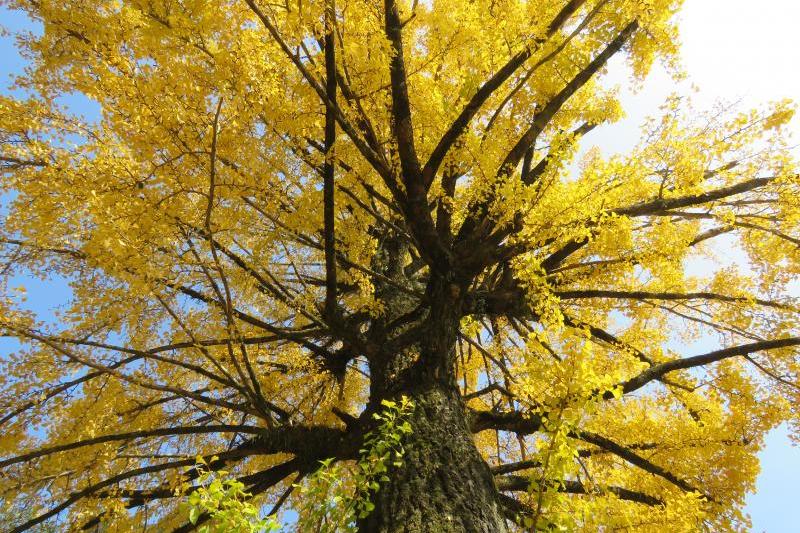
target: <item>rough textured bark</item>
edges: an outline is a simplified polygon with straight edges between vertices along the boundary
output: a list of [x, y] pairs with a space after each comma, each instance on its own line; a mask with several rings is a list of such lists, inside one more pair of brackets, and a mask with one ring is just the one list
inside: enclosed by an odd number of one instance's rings
[[[414, 431], [404, 439], [405, 453], [402, 464], [390, 473], [389, 479], [372, 498], [376, 508], [358, 525], [363, 532], [505, 532], [507, 527], [498, 503], [498, 495], [490, 469], [475, 446], [466, 411], [455, 382], [454, 355], [460, 317], [462, 313], [464, 287], [444, 277], [433, 276], [425, 289], [428, 308], [418, 317], [413, 302], [405, 293], [390, 286], [381, 286], [381, 296], [387, 307], [387, 318], [372, 333], [376, 340], [383, 341], [405, 335], [414, 337], [417, 341], [399, 352], [386, 351], [370, 362], [372, 377], [371, 402], [406, 395], [414, 401], [415, 408], [409, 420]], [[398, 266], [405, 250], [399, 241], [388, 241], [382, 245], [382, 254], [387, 261], [382, 270], [397, 285], [413, 287]], [[407, 323], [397, 330], [388, 326], [406, 318]]]
[[443, 387], [425, 387], [407, 392], [413, 397], [416, 407], [410, 420], [414, 432], [405, 441], [405, 454], [402, 466], [393, 471], [390, 481], [383, 484], [373, 498], [375, 509], [360, 525], [360, 532], [404, 532], [479, 532], [494, 533], [508, 531], [497, 502], [497, 492], [488, 466], [478, 452], [467, 424], [463, 405], [455, 390]]

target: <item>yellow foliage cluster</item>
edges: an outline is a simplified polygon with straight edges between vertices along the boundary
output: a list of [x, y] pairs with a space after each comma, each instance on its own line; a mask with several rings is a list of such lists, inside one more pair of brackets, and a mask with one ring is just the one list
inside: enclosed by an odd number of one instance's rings
[[[605, 158], [592, 151], [574, 167], [583, 134], [624, 116], [617, 94], [602, 83], [607, 52], [624, 54], [639, 81], [657, 59], [677, 70], [677, 0], [403, 0], [395, 6], [402, 23], [402, 54], [387, 36], [383, 2], [337, 0], [333, 35], [338, 103], [326, 100], [325, 7], [319, 0], [157, 0], [8, 0], [43, 26], [40, 34], [19, 37], [32, 65], [17, 82], [29, 97], [0, 96], [0, 188], [7, 208], [0, 233], [3, 273], [0, 330], [21, 343], [0, 366], [0, 499], [29, 506], [74, 528], [104, 520], [127, 532], [155, 522], [159, 530], [180, 525], [183, 517], [168, 499], [192, 484], [195, 456], [214, 457], [268, 503], [288, 501], [301, 450], [317, 441], [297, 432], [357, 428], [350, 416], [378, 403], [374, 376], [403, 374], [380, 366], [382, 349], [419, 353], [420, 340], [402, 346], [431, 305], [432, 279], [463, 280], [448, 289], [458, 303], [451, 366], [468, 414], [505, 411], [521, 415], [515, 427], [487, 426], [476, 432], [475, 443], [490, 466], [519, 462], [512, 476], [497, 476], [497, 487], [518, 494], [520, 525], [576, 531], [740, 531], [749, 523], [740, 509], [759, 472], [756, 457], [765, 433], [783, 421], [800, 422], [796, 279], [800, 272], [800, 178], [784, 132], [795, 108], [786, 100], [747, 112], [723, 107], [698, 113], [685, 98], [673, 97], [643, 126], [641, 143], [629, 154]], [[58, 324], [47, 324], [23, 309], [10, 286], [17, 275], [65, 279], [73, 296], [59, 309]], [[421, 189], [408, 158], [432, 162], [451, 127], [513, 57], [523, 57], [516, 71], [491, 91], [449, 143]], [[322, 206], [330, 200], [335, 206], [336, 315], [326, 311], [326, 221]], [[712, 342], [754, 348], [687, 366], [668, 366]], [[390, 68], [401, 56], [413, 129], [409, 141], [397, 111], [401, 93]], [[60, 96], [79, 93], [99, 106], [97, 119], [82, 118], [58, 104]], [[327, 117], [337, 120], [335, 152], [321, 141]], [[335, 190], [331, 198], [324, 191], [326, 165], [335, 167]], [[734, 266], [720, 267], [720, 248], [740, 258]], [[258, 494], [263, 473], [286, 472]], [[337, 435], [333, 451], [353, 444]]]

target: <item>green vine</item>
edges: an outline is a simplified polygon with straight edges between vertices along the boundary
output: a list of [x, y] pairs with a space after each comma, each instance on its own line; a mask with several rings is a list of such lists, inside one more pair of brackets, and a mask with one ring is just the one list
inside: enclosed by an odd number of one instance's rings
[[404, 396], [397, 401], [382, 400], [383, 411], [372, 415], [378, 423], [377, 427], [366, 435], [359, 459], [353, 469], [348, 469], [330, 459], [320, 461], [321, 466], [301, 489], [304, 503], [299, 510], [298, 532], [321, 533], [356, 532], [356, 521], [367, 516], [375, 507], [370, 497], [380, 489], [380, 484], [389, 480], [387, 473], [391, 467], [402, 466], [404, 453], [403, 438], [413, 431], [408, 419], [414, 407], [413, 401]]
[[252, 495], [246, 492], [244, 484], [234, 479], [223, 479], [229, 473], [223, 470], [211, 471], [203, 458], [198, 456], [196, 466], [200, 473], [198, 480], [200, 486], [188, 496], [188, 515], [190, 523], [197, 524], [203, 514], [209, 516], [208, 524], [202, 524], [198, 529], [198, 533], [267, 533], [280, 530], [280, 526], [274, 516], [259, 518], [259, 511], [250, 501]]
[[[390, 480], [387, 474], [390, 467], [400, 467], [403, 463], [404, 449], [402, 444], [404, 437], [413, 431], [408, 419], [415, 406], [411, 400], [404, 396], [397, 401], [382, 400], [383, 411], [372, 415], [377, 423], [376, 427], [365, 435], [364, 446], [359, 452], [359, 459], [353, 467], [347, 468], [335, 462], [333, 458], [320, 461], [321, 466], [311, 475], [303, 486], [295, 485], [302, 494], [296, 530], [300, 532], [326, 533], [355, 532], [357, 519], [366, 517], [374, 508], [370, 497], [380, 489], [380, 484]], [[250, 501], [251, 495], [245, 491], [245, 486], [240, 481], [225, 478], [227, 470], [211, 471], [203, 457], [198, 457], [196, 467], [200, 473], [198, 480], [200, 486], [189, 495], [187, 504], [189, 521], [196, 525], [205, 514], [209, 520], [198, 528], [199, 533], [268, 533], [281, 530], [275, 515], [260, 519], [258, 509]]]

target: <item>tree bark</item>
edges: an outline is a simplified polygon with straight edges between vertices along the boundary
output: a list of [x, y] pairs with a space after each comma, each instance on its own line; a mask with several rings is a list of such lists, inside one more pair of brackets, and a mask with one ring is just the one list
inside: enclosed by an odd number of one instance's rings
[[402, 466], [391, 469], [389, 478], [371, 498], [376, 508], [359, 523], [359, 531], [373, 533], [450, 533], [501, 533], [508, 530], [497, 501], [497, 492], [490, 470], [475, 446], [463, 404], [454, 388], [439, 386], [425, 386], [418, 390], [409, 390], [408, 394], [416, 404], [409, 421], [414, 431], [404, 439], [405, 453]]
[[[401, 466], [390, 468], [389, 477], [371, 497], [375, 509], [359, 523], [359, 531], [373, 533], [462, 533], [502, 533], [508, 530], [498, 502], [498, 493], [489, 468], [477, 448], [469, 426], [467, 413], [456, 384], [454, 358], [464, 288], [442, 277], [432, 277], [426, 291], [429, 307], [423, 317], [403, 328], [404, 333], [414, 332], [414, 342], [398, 352], [384, 354], [370, 361], [371, 379], [371, 404], [377, 409], [381, 399], [407, 396], [413, 400], [415, 406], [409, 420], [413, 432], [403, 438], [405, 452]], [[380, 296], [389, 304], [390, 315], [397, 317], [410, 312], [413, 308], [396, 293], [384, 290]], [[394, 276], [397, 282], [405, 281], [399, 276]]]
[[396, 287], [402, 286], [415, 291], [421, 288], [407, 276], [403, 268], [409, 244], [400, 235], [382, 240], [372, 267], [393, 283], [375, 279], [376, 295], [385, 305], [386, 314], [374, 322], [368, 334], [372, 342], [385, 348], [370, 358], [370, 411], [379, 410], [381, 400], [408, 396], [415, 404], [408, 421], [413, 431], [403, 438], [404, 455], [400, 467], [389, 467], [388, 478], [370, 498], [375, 507], [369, 515], [358, 521], [359, 531], [366, 533], [503, 533], [508, 531], [498, 500], [498, 494], [491, 471], [475, 445], [466, 410], [456, 385], [455, 349], [467, 285], [446, 275], [432, 272], [424, 288], [427, 305], [419, 307], [420, 301]]

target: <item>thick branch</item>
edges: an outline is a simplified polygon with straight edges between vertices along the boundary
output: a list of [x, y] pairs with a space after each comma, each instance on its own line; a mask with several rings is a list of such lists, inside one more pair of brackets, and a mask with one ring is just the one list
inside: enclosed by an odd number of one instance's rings
[[[638, 21], [632, 21], [614, 39], [555, 96], [534, 116], [533, 122], [527, 130], [508, 153], [499, 168], [497, 174], [498, 178], [510, 176], [530, 147], [534, 145], [539, 135], [550, 123], [555, 115], [572, 96], [581, 88], [620, 50], [638, 28]], [[463, 244], [459, 254], [465, 264], [469, 265], [469, 269], [474, 269], [476, 264], [483, 266], [482, 261], [473, 259], [475, 243], [480, 242], [485, 234], [491, 231], [491, 224], [487, 219], [485, 212], [489, 203], [485, 201], [482, 205], [476, 208], [473, 215], [466, 220], [459, 231], [457, 241]]]
[[538, 415], [528, 415], [518, 412], [482, 411], [470, 410], [470, 422], [471, 430], [475, 433], [489, 429], [503, 431], [507, 431], [522, 435], [534, 433], [540, 429], [542, 424], [541, 419]]
[[745, 356], [760, 351], [791, 347], [800, 345], [800, 337], [787, 338], [757, 342], [723, 349], [696, 356], [666, 362], [650, 368], [637, 376], [621, 384], [623, 393], [632, 392], [661, 377], [670, 372], [702, 366], [738, 356]]
[[538, 136], [550, 122], [554, 116], [572, 96], [590, 80], [598, 71], [604, 67], [610, 58], [618, 52], [638, 28], [638, 22], [634, 21], [629, 24], [607, 45], [605, 49], [582, 70], [554, 97], [535, 115], [533, 123], [510, 151], [501, 165], [498, 174], [503, 175], [509, 175], [522, 158], [525, 152], [535, 141]]
[[[635, 453], [631, 450], [618, 444], [603, 436], [586, 432], [581, 432], [569, 435], [575, 438], [582, 440], [612, 453], [643, 470], [666, 480], [678, 487], [687, 492], [702, 492], [687, 482], [679, 478], [670, 472]], [[707, 494], [706, 498], [711, 499]]]
[[[57, 515], [75, 503], [84, 498], [89, 497], [98, 491], [128, 479], [139, 476], [193, 465], [196, 460], [195, 458], [187, 459], [143, 467], [125, 472], [88, 486], [85, 488], [71, 493], [69, 497], [56, 506], [18, 526], [11, 530], [10, 533], [20, 533], [28, 530], [50, 518]], [[239, 455], [242, 453], [237, 451], [235, 452], [224, 452], [216, 455], [220, 457], [228, 457], [234, 455]]]
[[[599, 488], [594, 491], [588, 490], [586, 486], [579, 481], [573, 480], [564, 480], [557, 483], [558, 491], [573, 494], [577, 494], [590, 495], [595, 494], [600, 495], [606, 492], [616, 495], [620, 499], [652, 506], [663, 505], [664, 501], [641, 492], [613, 486]], [[531, 481], [528, 477], [516, 475], [508, 475], [494, 478], [499, 491], [510, 491], [525, 492], [530, 490]]]
[[32, 460], [36, 458], [57, 453], [110, 442], [131, 440], [151, 437], [202, 434], [211, 433], [246, 433], [259, 435], [266, 430], [252, 426], [240, 425], [211, 425], [207, 426], [172, 427], [147, 430], [142, 430], [124, 433], [105, 435], [50, 447], [44, 448], [0, 461], [0, 469], [11, 465]]
[[[230, 451], [213, 454], [217, 456], [216, 462], [257, 454], [291, 453], [303, 457], [319, 457], [323, 454], [334, 455], [341, 457], [351, 458], [357, 450], [357, 435], [347, 435], [344, 431], [322, 426], [307, 427], [297, 426], [285, 426], [272, 430], [266, 430], [247, 444]], [[63, 502], [14, 529], [10, 533], [21, 533], [61, 512], [80, 500], [93, 495], [104, 488], [115, 485], [127, 479], [157, 472], [194, 465], [197, 459], [192, 458], [149, 466], [128, 471], [111, 477], [74, 492]], [[210, 460], [213, 455], [208, 455], [206, 461]]]
[[[617, 215], [633, 217], [652, 215], [662, 211], [696, 205], [704, 204], [753, 190], [767, 185], [773, 182], [775, 178], [754, 178], [734, 185], [717, 189], [699, 194], [667, 199], [657, 199], [627, 207], [615, 209], [609, 212]], [[550, 272], [556, 268], [568, 257], [582, 248], [590, 242], [588, 238], [571, 241], [545, 259], [541, 265], [545, 271]]]
[[768, 300], [738, 296], [733, 296], [710, 292], [679, 293], [663, 292], [631, 291], [605, 290], [573, 290], [569, 291], [555, 291], [555, 295], [563, 300], [576, 299], [591, 299], [596, 298], [619, 299], [650, 300], [658, 300], [675, 301], [700, 299], [727, 302], [738, 302], [745, 303], [752, 302], [762, 306], [786, 309], [790, 306], [781, 303]]
[[386, 36], [392, 46], [392, 56], [390, 60], [390, 70], [392, 105], [392, 128], [396, 141], [405, 184], [409, 198], [424, 195], [424, 191], [421, 187], [422, 172], [415, 147], [412, 117], [407, 85], [408, 81], [405, 65], [402, 38], [402, 26], [399, 15], [398, 7], [395, 0], [384, 0], [385, 28]]
[[[324, 88], [316, 78], [309, 71], [298, 56], [293, 53], [272, 22], [257, 5], [254, 0], [245, 0], [249, 7], [254, 12], [268, 32], [284, 53], [318, 95], [322, 101], [327, 104], [328, 97]], [[357, 133], [340, 109], [335, 104], [332, 108], [335, 114], [336, 121], [365, 158], [381, 176], [393, 192], [398, 192], [391, 171], [386, 164], [383, 157], [372, 149]]]
[[403, 54], [402, 28], [397, 5], [395, 0], [385, 0], [385, 33], [392, 46], [392, 56], [390, 60], [390, 70], [392, 105], [392, 129], [397, 145], [402, 173], [402, 178], [406, 191], [406, 201], [401, 203], [407, 221], [418, 244], [420, 253], [427, 263], [441, 271], [448, 270], [450, 263], [449, 253], [442, 244], [428, 207], [427, 189], [423, 181], [422, 170], [415, 147], [413, 124], [407, 85], [408, 81]]
[[331, 319], [335, 315], [337, 306], [337, 281], [335, 247], [334, 164], [335, 157], [334, 148], [336, 137], [336, 127], [335, 114], [337, 81], [334, 38], [335, 12], [335, 0], [327, 0], [325, 8], [325, 21], [326, 31], [324, 40], [326, 76], [326, 93], [328, 97], [326, 103], [324, 142], [325, 159], [323, 169], [324, 236], [326, 293], [324, 311], [327, 318]]

